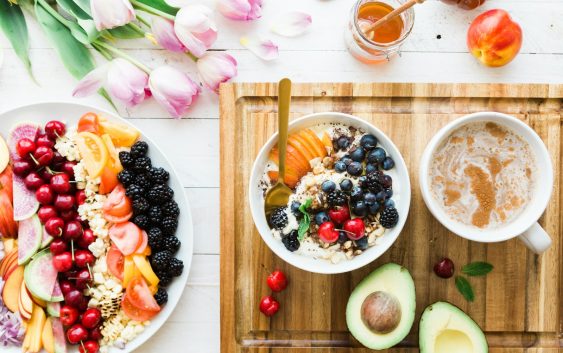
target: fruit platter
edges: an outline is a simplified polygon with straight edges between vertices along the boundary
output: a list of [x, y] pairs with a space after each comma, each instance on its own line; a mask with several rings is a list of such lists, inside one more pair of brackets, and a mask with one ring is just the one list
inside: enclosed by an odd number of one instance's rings
[[0, 219], [0, 343], [3, 352], [36, 352], [61, 353], [78, 351], [82, 353], [111, 352], [130, 352], [152, 336], [166, 320], [177, 303], [185, 286], [192, 256], [192, 230], [190, 212], [183, 190], [171, 165], [153, 143], [132, 125], [111, 113], [76, 104], [47, 103], [23, 107], [4, 113], [0, 120], [0, 173], [2, 211]]

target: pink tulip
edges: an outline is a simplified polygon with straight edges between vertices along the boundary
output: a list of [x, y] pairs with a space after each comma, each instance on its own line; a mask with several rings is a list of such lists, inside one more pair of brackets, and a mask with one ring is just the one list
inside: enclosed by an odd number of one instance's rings
[[254, 20], [261, 17], [262, 0], [219, 0], [217, 7], [220, 13], [224, 16], [230, 19], [244, 21]]
[[176, 34], [181, 43], [188, 49], [190, 53], [199, 58], [204, 54], [206, 50], [210, 48], [217, 38], [217, 28], [215, 22], [211, 20], [212, 10], [205, 6], [201, 5], [187, 5], [180, 9], [176, 15], [174, 26]]
[[129, 107], [133, 107], [148, 98], [145, 90], [148, 84], [148, 74], [143, 71], [125, 59], [117, 58], [106, 64], [93, 70], [84, 77], [73, 91], [73, 96], [78, 97], [83, 97], [93, 94], [103, 87], [107, 89], [109, 93], [112, 97], [121, 101]]
[[167, 19], [161, 17], [155, 16], [152, 21], [152, 27], [151, 25], [152, 32], [158, 44], [165, 49], [174, 52], [185, 52], [187, 49], [178, 38], [174, 30], [174, 22]]
[[129, 0], [91, 0], [91, 11], [97, 30], [101, 31], [101, 30], [114, 28], [127, 24], [136, 18], [134, 10]]
[[199, 72], [199, 76], [203, 84], [208, 88], [218, 93], [220, 83], [229, 81], [232, 78], [237, 75], [237, 62], [232, 56], [224, 52], [208, 52], [197, 61], [197, 67]]
[[196, 100], [201, 90], [200, 86], [193, 81], [188, 75], [170, 66], [161, 66], [152, 72], [149, 79], [149, 86], [153, 96], [173, 117], [180, 118]]

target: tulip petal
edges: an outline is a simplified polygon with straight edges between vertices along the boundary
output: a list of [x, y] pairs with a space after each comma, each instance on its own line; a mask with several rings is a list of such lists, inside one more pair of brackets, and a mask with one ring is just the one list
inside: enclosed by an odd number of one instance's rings
[[125, 59], [118, 58], [113, 60], [107, 75], [107, 87], [111, 95], [117, 99], [125, 103], [127, 107], [132, 107], [142, 102], [145, 98], [145, 88], [148, 84], [148, 75], [143, 71]]
[[179, 52], [181, 53], [186, 51], [186, 48], [178, 38], [174, 30], [174, 23], [167, 19], [161, 17], [155, 16], [152, 20], [152, 24], [151, 29], [153, 33], [155, 39], [160, 46], [170, 51], [175, 52]]
[[262, 0], [218, 0], [217, 8], [222, 15], [228, 18], [233, 20], [246, 21], [254, 20], [261, 17]]
[[269, 39], [259, 39], [243, 37], [240, 40], [241, 45], [248, 49], [254, 54], [260, 58], [267, 61], [273, 60], [278, 58], [279, 54], [278, 50], [278, 46]]
[[281, 15], [275, 19], [271, 29], [275, 33], [283, 36], [292, 37], [297, 36], [303, 34], [309, 27], [312, 23], [312, 19], [311, 15], [303, 12], [296, 11], [292, 11]]
[[200, 86], [195, 83], [188, 75], [170, 66], [161, 66], [152, 72], [149, 79], [149, 86], [153, 96], [173, 117], [180, 118], [196, 100], [201, 90]]
[[221, 83], [229, 81], [232, 78], [237, 75], [237, 62], [232, 56], [224, 52], [208, 52], [196, 62], [200, 79], [205, 86], [216, 93], [218, 93], [219, 87]]
[[106, 81], [107, 74], [108, 70], [110, 64], [109, 63], [94, 69], [82, 78], [74, 89], [72, 93], [73, 97], [85, 97], [93, 94], [97, 92], [103, 86]]
[[202, 5], [189, 5], [180, 9], [177, 14], [174, 25], [174, 29], [177, 37], [182, 44], [196, 57], [200, 57], [204, 54], [206, 50], [210, 48], [217, 38], [217, 27], [214, 21], [210, 17], [212, 14], [212, 10]]
[[129, 0], [91, 0], [90, 4], [92, 16], [94, 20], [96, 28], [99, 31], [106, 29], [109, 29], [122, 26], [129, 23], [136, 18], [135, 12]]

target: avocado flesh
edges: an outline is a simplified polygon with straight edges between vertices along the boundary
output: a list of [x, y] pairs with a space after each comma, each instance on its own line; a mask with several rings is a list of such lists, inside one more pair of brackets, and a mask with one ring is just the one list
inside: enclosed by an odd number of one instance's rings
[[452, 352], [461, 353], [488, 353], [488, 347], [485, 336], [479, 326], [466, 314], [454, 305], [444, 302], [437, 302], [427, 307], [422, 315], [419, 326], [419, 344], [421, 353], [448, 353]]
[[[351, 333], [360, 343], [369, 348], [378, 350], [386, 349], [395, 345], [404, 339], [409, 333], [414, 321], [415, 316], [416, 300], [414, 283], [410, 274], [407, 269], [399, 265], [393, 263], [389, 263], [378, 268], [362, 280], [355, 288], [351, 294], [347, 304], [346, 313], [347, 326]], [[382, 292], [390, 294], [399, 302], [400, 308], [400, 319], [397, 326], [389, 332], [383, 333], [378, 333], [369, 328], [364, 321], [361, 314], [363, 302], [371, 293]]]

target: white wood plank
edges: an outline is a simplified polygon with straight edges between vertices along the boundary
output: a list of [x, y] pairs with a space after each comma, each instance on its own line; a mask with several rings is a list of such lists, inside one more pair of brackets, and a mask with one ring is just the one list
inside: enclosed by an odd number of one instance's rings
[[219, 188], [186, 188], [185, 191], [190, 203], [192, 215], [194, 222], [194, 253], [199, 254], [219, 254], [220, 242], [219, 236], [220, 232], [219, 225]]

